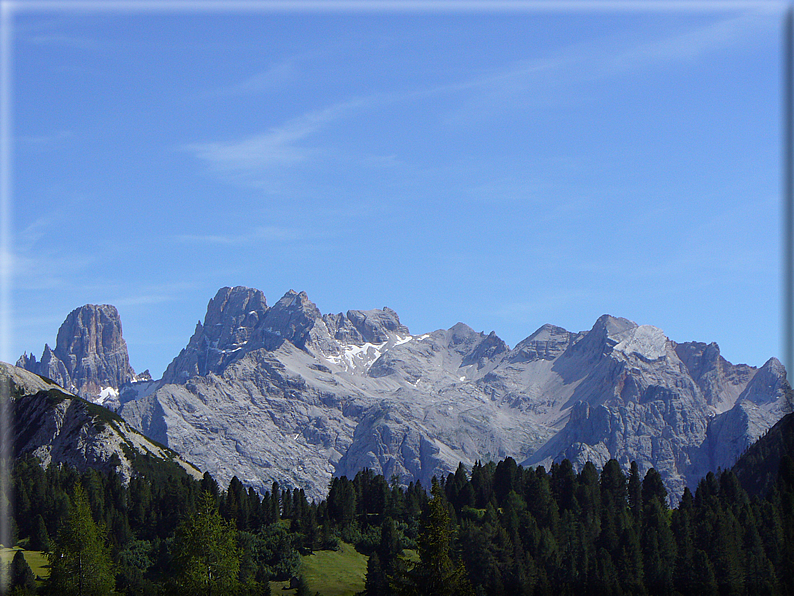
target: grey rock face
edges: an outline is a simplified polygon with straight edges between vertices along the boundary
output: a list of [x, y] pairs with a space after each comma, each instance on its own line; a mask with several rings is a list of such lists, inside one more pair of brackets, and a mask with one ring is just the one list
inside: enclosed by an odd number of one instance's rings
[[102, 407], [88, 402], [63, 391], [61, 387], [21, 368], [0, 362], [0, 382], [7, 385], [11, 397], [10, 412], [14, 422], [11, 440], [14, 457], [29, 454], [36, 457], [45, 469], [50, 463], [71, 465], [81, 472], [92, 468], [103, 472], [116, 471], [126, 485], [136, 473], [130, 456], [134, 455], [177, 464], [198, 479], [202, 474], [172, 450], [156, 444], [128, 425], [121, 417]]
[[626, 467], [635, 459], [643, 472], [656, 467], [674, 499], [708, 470], [729, 467], [742, 450], [792, 408], [784, 368], [774, 358], [760, 369], [727, 363], [716, 344], [674, 344], [657, 328], [604, 314], [588, 331], [577, 333], [546, 324], [511, 350], [496, 334], [478, 333], [461, 323], [445, 330], [413, 336], [390, 308], [323, 315], [303, 292], [290, 291], [270, 308], [261, 292], [242, 287], [221, 289], [209, 304], [204, 321], [161, 380], [136, 384], [121, 393], [117, 409], [133, 427], [178, 451], [226, 485], [233, 475], [263, 492], [275, 480], [284, 486], [303, 487], [311, 499], [324, 497], [332, 475], [353, 475], [362, 468], [428, 485], [433, 475], [451, 473], [459, 464], [510, 456], [530, 466], [568, 458], [578, 467], [590, 460], [599, 465], [614, 457]]
[[[731, 466], [744, 449], [791, 409], [785, 372], [777, 360], [772, 359], [760, 369], [729, 363], [721, 357], [716, 344], [674, 344], [657, 329], [620, 320], [606, 320], [602, 317], [582, 340], [568, 348], [554, 363], [561, 372], [576, 370], [587, 372], [571, 394], [569, 419], [561, 432], [524, 462], [528, 464], [546, 463], [568, 457], [577, 467], [590, 460], [599, 465], [613, 457], [626, 467], [631, 460], [636, 460], [642, 473], [653, 467], [660, 472], [674, 500], [708, 471]], [[578, 360], [579, 364], [570, 364], [567, 359]]]
[[55, 351], [46, 344], [41, 360], [37, 362], [35, 356], [25, 354], [17, 361], [17, 366], [52, 379], [62, 387], [86, 399], [97, 401], [118, 394], [119, 388], [135, 379], [135, 373], [130, 366], [126, 343], [123, 338], [120, 318], [116, 308], [110, 305], [85, 305], [71, 312], [58, 331]]
[[546, 324], [515, 346], [510, 355], [510, 362], [516, 363], [529, 362], [540, 359], [552, 361], [563, 353], [572, 342], [579, 338], [579, 334], [574, 334], [554, 325]]
[[203, 326], [199, 321], [194, 332], [187, 345], [166, 369], [162, 379], [164, 383], [183, 382], [192, 377], [220, 371], [259, 342], [261, 348], [261, 335], [258, 331], [268, 310], [265, 297], [261, 291], [240, 287], [230, 288], [226, 287], [219, 290], [216, 295], [209, 303]]

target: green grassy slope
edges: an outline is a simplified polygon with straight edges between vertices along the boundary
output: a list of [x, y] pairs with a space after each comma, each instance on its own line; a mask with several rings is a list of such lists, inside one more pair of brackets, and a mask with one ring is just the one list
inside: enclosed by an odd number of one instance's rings
[[[351, 596], [363, 590], [368, 558], [357, 552], [353, 546], [341, 541], [339, 551], [317, 551], [310, 555], [302, 556], [301, 572], [305, 577], [312, 593], [319, 591], [322, 596]], [[274, 594], [282, 594], [286, 596], [294, 594], [295, 590], [284, 590], [290, 582], [271, 582], [271, 588]]]
[[[23, 554], [27, 562], [30, 566], [35, 576], [39, 577], [43, 579], [49, 577], [49, 562], [45, 553], [38, 551], [33, 551], [23, 550]], [[17, 550], [22, 550], [18, 547], [10, 548], [0, 547], [0, 561], [2, 561], [3, 568], [10, 564]], [[42, 583], [37, 580], [39, 586]]]

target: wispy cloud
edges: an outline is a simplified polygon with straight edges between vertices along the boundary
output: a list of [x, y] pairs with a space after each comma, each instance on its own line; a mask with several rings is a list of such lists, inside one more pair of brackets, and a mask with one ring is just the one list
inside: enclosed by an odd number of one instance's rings
[[216, 96], [232, 96], [261, 93], [276, 90], [298, 79], [299, 75], [296, 58], [288, 58], [272, 65], [266, 70], [258, 72], [238, 83], [210, 91], [207, 95]]
[[111, 285], [105, 284], [95, 286], [97, 293], [106, 296], [105, 301], [118, 307], [132, 307], [173, 302], [179, 300], [188, 292], [196, 291], [196, 284], [191, 282], [166, 282], [168, 283], [140, 285], [136, 284], [115, 284]]
[[716, 52], [724, 50], [761, 34], [770, 34], [779, 24], [779, 16], [751, 12], [721, 19], [712, 23], [662, 39], [640, 44], [620, 52], [612, 58], [604, 61], [606, 67], [601, 71], [605, 74], [659, 64], [666, 64], [692, 61]]
[[92, 256], [65, 253], [61, 250], [45, 250], [35, 253], [16, 251], [4, 256], [12, 268], [15, 291], [39, 291], [65, 287], [71, 285], [73, 280], [82, 272], [89, 270], [98, 264], [98, 259]]
[[33, 152], [44, 152], [56, 149], [62, 145], [63, 141], [72, 136], [71, 131], [65, 130], [61, 130], [50, 134], [42, 135], [21, 135], [17, 140], [21, 149]]
[[302, 238], [303, 234], [295, 230], [270, 226], [260, 226], [249, 232], [238, 234], [215, 234], [179, 235], [175, 236], [176, 240], [181, 242], [213, 244], [218, 245], [242, 245], [253, 244], [263, 242], [279, 242], [296, 240]]
[[558, 106], [561, 102], [576, 101], [577, 94], [570, 91], [582, 83], [597, 81], [646, 69], [692, 62], [765, 35], [776, 35], [780, 20], [779, 15], [764, 11], [748, 11], [726, 17], [683, 31], [679, 30], [652, 41], [609, 37], [567, 46], [548, 56], [518, 60], [472, 79], [427, 90], [427, 93], [468, 93], [462, 97], [462, 103], [445, 116], [446, 124], [464, 124], [502, 113], [505, 108], [517, 107], [524, 110], [532, 106]]
[[73, 49], [90, 50], [101, 49], [101, 44], [95, 40], [90, 38], [56, 33], [45, 33], [43, 34], [36, 34], [24, 36], [23, 40], [34, 45], [67, 47]]
[[367, 100], [355, 99], [350, 101], [332, 105], [324, 109], [310, 112], [289, 121], [264, 133], [237, 140], [222, 142], [195, 143], [183, 145], [182, 149], [190, 152], [216, 170], [230, 172], [262, 171], [267, 169], [288, 167], [306, 160], [319, 150], [301, 143], [330, 123], [365, 105]]

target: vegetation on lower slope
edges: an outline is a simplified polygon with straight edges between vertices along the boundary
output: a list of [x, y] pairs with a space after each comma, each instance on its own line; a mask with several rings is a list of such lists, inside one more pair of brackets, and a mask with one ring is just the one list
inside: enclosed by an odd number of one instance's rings
[[794, 455], [794, 412], [785, 416], [747, 450], [732, 468], [745, 490], [752, 496], [762, 496], [767, 494], [772, 490], [778, 475], [781, 460], [786, 454]]
[[[337, 550], [320, 550], [301, 556], [301, 564], [298, 573], [304, 577], [312, 594], [316, 591], [320, 591], [323, 596], [353, 596], [364, 589], [368, 557], [356, 551], [354, 546], [341, 541]], [[273, 593], [288, 595], [293, 594], [295, 590], [289, 591], [290, 582], [271, 582], [271, 589]]]
[[[135, 478], [125, 487], [116, 476], [52, 466], [44, 471], [34, 459], [18, 459], [13, 470], [15, 526], [30, 549], [45, 544], [53, 552], [62, 552], [66, 526], [80, 507], [81, 492], [106, 548], [105, 555], [113, 570], [116, 591], [131, 594], [301, 594], [386, 596], [408, 594], [478, 596], [594, 594], [712, 594], [716, 596], [794, 593], [794, 459], [784, 454], [769, 494], [749, 497], [732, 471], [707, 475], [693, 493], [686, 491], [678, 508], [670, 511], [664, 486], [654, 469], [641, 477], [635, 464], [628, 475], [611, 459], [600, 471], [589, 463], [577, 474], [568, 461], [545, 468], [523, 468], [511, 459], [463, 469], [433, 483], [430, 495], [418, 484], [403, 488], [365, 469], [352, 479], [334, 478], [325, 501], [309, 503], [300, 489], [285, 489], [275, 483], [262, 497], [234, 478], [223, 492], [207, 473], [201, 481], [186, 476], [155, 474]], [[191, 573], [191, 561], [201, 560], [205, 544], [215, 544], [211, 552], [223, 555], [215, 564], [228, 571], [202, 576]], [[70, 593], [53, 577], [40, 589], [59, 594]], [[278, 582], [303, 581], [291, 592]]]
[[37, 585], [41, 586], [44, 580], [48, 579], [50, 572], [49, 561], [46, 554], [42, 551], [34, 550], [27, 550], [18, 545], [12, 548], [0, 547], [0, 562], [4, 565], [10, 565], [12, 560], [17, 552], [21, 551], [25, 559], [36, 579]]

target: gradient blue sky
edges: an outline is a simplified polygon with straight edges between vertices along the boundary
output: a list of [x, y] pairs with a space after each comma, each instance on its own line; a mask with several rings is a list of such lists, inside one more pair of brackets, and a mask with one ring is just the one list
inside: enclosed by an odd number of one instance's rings
[[245, 285], [262, 289], [271, 305], [290, 289], [305, 290], [323, 313], [390, 306], [414, 334], [465, 323], [479, 331], [494, 331], [512, 347], [547, 321], [574, 331], [589, 329], [604, 312], [660, 327], [673, 341], [717, 341], [726, 359], [758, 366], [781, 353], [781, 4], [707, 10], [487, 10], [345, 10], [159, 11], [23, 10], [13, 16], [13, 333], [7, 358], [13, 361], [25, 350], [39, 356], [70, 310], [87, 303], [112, 303], [119, 308], [133, 368], [158, 376], [187, 342], [208, 302], [222, 285]]

